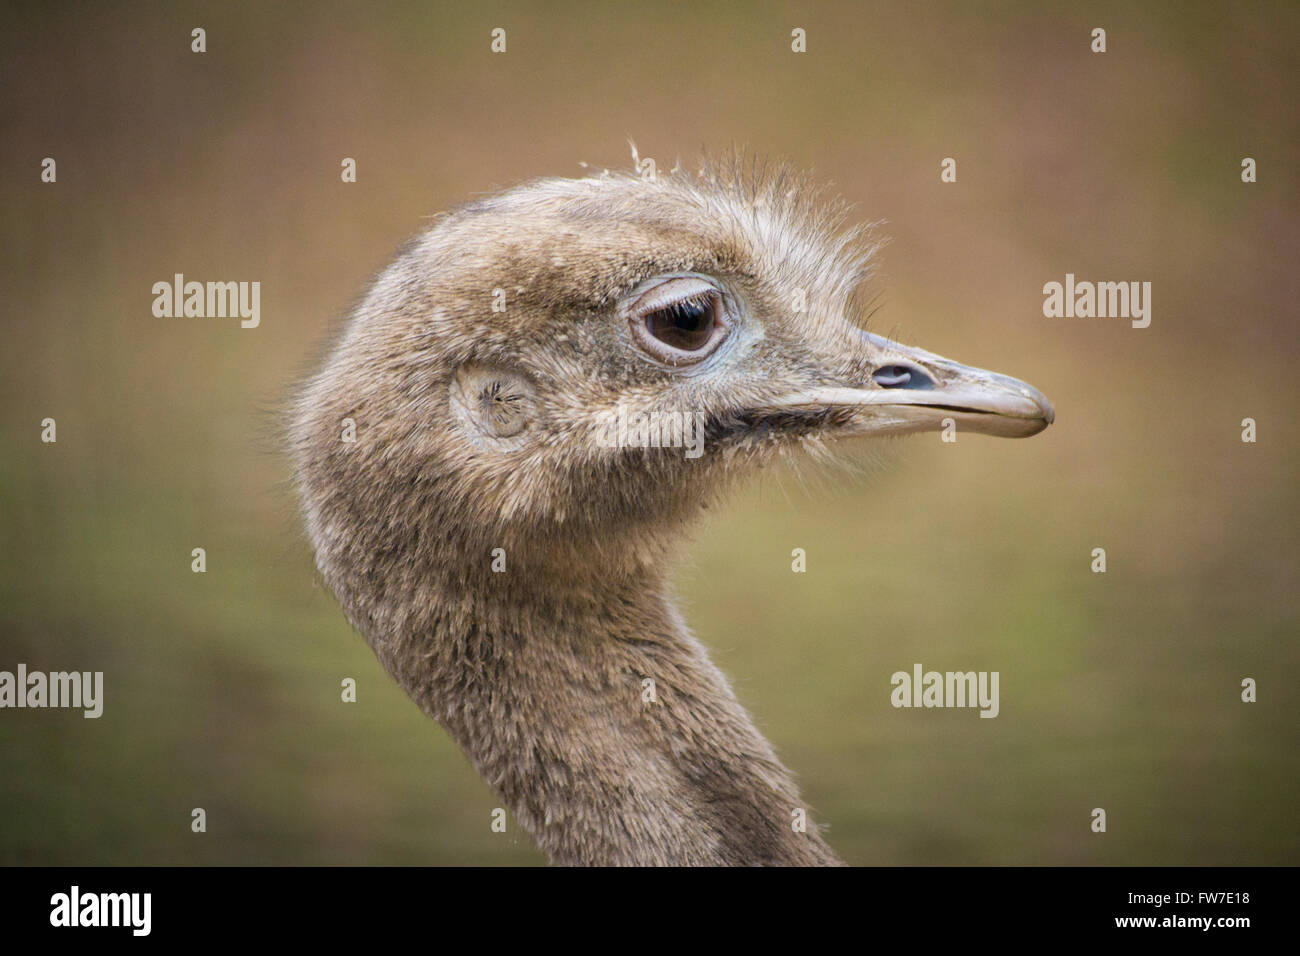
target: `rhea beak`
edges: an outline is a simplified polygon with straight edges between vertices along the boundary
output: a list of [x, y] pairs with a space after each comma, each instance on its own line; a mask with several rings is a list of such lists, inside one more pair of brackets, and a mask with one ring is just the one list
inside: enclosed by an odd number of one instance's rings
[[845, 427], [850, 434], [899, 434], [942, 429], [951, 418], [959, 432], [971, 432], [1003, 437], [1029, 437], [1043, 430], [1054, 421], [1054, 407], [1039, 390], [1024, 382], [998, 373], [963, 365], [921, 349], [905, 346], [869, 333], [862, 333], [875, 365], [867, 382], [851, 387], [821, 386], [781, 396], [768, 405], [774, 410], [843, 410], [851, 413]]

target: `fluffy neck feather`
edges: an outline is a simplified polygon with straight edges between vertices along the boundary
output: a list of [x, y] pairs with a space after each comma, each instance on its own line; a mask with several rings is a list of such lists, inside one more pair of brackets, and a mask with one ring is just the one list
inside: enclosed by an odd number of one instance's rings
[[[812, 823], [805, 834], [792, 830], [792, 811], [804, 807], [790, 774], [776, 758], [721, 674], [675, 612], [661, 576], [567, 576], [563, 582], [512, 568], [505, 573], [427, 577], [412, 606], [366, 628], [382, 662], [424, 710], [442, 724], [554, 863], [607, 865], [809, 865], [839, 863]], [[646, 702], [646, 678], [653, 680], [656, 702]]]

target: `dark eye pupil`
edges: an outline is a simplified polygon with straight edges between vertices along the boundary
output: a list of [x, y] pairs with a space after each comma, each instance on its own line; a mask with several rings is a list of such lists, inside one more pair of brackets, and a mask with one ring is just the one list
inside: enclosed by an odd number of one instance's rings
[[708, 298], [690, 298], [646, 314], [646, 328], [655, 338], [672, 347], [686, 351], [695, 351], [705, 346], [711, 338], [714, 325], [714, 302]]

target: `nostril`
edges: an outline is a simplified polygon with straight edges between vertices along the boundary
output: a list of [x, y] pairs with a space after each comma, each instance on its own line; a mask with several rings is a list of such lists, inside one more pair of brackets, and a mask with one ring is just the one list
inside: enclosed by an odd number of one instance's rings
[[918, 367], [900, 364], [884, 365], [872, 374], [873, 381], [882, 387], [889, 388], [929, 389], [934, 387], [934, 381], [923, 371]]

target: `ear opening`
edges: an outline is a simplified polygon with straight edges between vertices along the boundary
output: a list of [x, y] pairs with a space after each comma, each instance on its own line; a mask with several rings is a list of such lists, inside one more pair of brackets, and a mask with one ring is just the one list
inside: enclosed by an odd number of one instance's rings
[[498, 445], [517, 447], [523, 443], [524, 434], [533, 420], [535, 412], [535, 390], [524, 374], [511, 369], [468, 362], [457, 369], [450, 386], [450, 401], [453, 414], [471, 437]]

